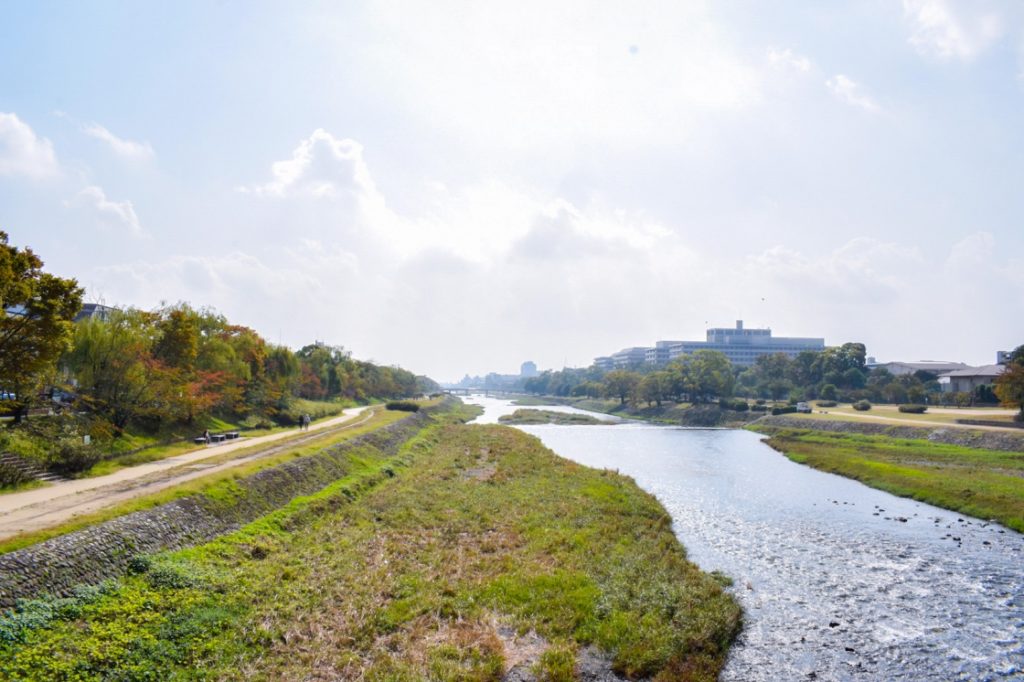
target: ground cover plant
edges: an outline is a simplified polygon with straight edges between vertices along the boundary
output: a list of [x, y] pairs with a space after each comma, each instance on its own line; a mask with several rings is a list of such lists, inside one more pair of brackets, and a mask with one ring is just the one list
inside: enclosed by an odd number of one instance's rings
[[135, 562], [137, 574], [33, 627], [20, 627], [10, 641], [0, 643], [0, 677], [7, 679], [230, 679], [499, 680], [509, 666], [520, 665], [549, 680], [571, 680], [576, 659], [602, 651], [608, 666], [632, 678], [715, 680], [740, 623], [740, 610], [715, 577], [704, 574], [687, 561], [664, 509], [629, 480], [612, 472], [592, 470], [560, 459], [527, 434], [501, 426], [467, 426], [449, 422], [430, 427], [392, 458], [367, 447], [353, 454], [351, 474], [323, 490], [209, 545]]
[[513, 413], [499, 417], [500, 422], [506, 424], [548, 424], [571, 425], [593, 425], [610, 424], [611, 422], [601, 420], [589, 415], [560, 412], [548, 410], [532, 409], [518, 409]]
[[1013, 529], [1024, 532], [1024, 453], [978, 449], [914, 439], [900, 439], [882, 436], [762, 427], [753, 428], [771, 435], [767, 443], [793, 460], [826, 471], [850, 477], [876, 488], [984, 519], [995, 519]]

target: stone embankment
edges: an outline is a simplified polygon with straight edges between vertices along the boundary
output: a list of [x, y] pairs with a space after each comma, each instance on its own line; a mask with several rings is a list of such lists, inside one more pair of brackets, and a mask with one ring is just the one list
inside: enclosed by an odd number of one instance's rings
[[232, 531], [283, 506], [296, 497], [315, 493], [349, 473], [348, 455], [359, 449], [372, 448], [389, 455], [396, 454], [402, 445], [428, 423], [432, 413], [450, 407], [443, 403], [413, 414], [400, 421], [311, 455], [256, 472], [235, 482], [239, 490], [228, 500], [214, 500], [202, 494], [191, 495], [150, 509], [132, 513], [0, 556], [0, 608], [12, 607], [18, 599], [48, 594], [62, 596], [70, 594], [76, 585], [91, 584], [123, 574], [133, 556], [197, 545]]
[[796, 429], [822, 431], [836, 433], [851, 433], [869, 435], [882, 435], [894, 438], [927, 440], [933, 442], [984, 449], [1014, 452], [1024, 452], [1024, 434], [1010, 432], [986, 431], [954, 427], [925, 427], [890, 425], [874, 422], [853, 422], [845, 420], [818, 420], [804, 419], [782, 416], [767, 416], [754, 423], [756, 430], [769, 429]]

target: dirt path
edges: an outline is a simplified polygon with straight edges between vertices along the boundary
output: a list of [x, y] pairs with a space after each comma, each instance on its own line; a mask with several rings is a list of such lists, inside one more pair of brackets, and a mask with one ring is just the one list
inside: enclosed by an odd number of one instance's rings
[[[371, 406], [346, 409], [341, 416], [312, 424], [307, 432], [292, 430], [203, 447], [191, 452], [157, 461], [123, 469], [105, 476], [64, 482], [0, 497], [0, 540], [58, 525], [76, 516], [97, 511], [131, 499], [298, 447], [309, 441], [320, 438], [330, 432], [353, 428], [366, 422], [375, 414]], [[204, 460], [261, 445], [268, 447], [222, 462], [204, 464]]]

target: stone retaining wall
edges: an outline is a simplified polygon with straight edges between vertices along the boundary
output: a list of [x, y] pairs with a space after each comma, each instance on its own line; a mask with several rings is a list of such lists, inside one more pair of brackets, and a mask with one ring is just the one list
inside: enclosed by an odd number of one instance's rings
[[76, 585], [94, 583], [123, 574], [130, 559], [136, 555], [181, 548], [202, 543], [234, 530], [285, 505], [295, 497], [315, 493], [348, 473], [347, 455], [359, 448], [372, 447], [388, 455], [394, 455], [403, 444], [431, 421], [430, 414], [450, 408], [449, 402], [408, 415], [405, 419], [325, 449], [321, 452], [258, 471], [236, 481], [240, 493], [228, 501], [216, 501], [200, 494], [189, 496], [146, 510], [132, 513], [19, 550], [0, 555], [0, 608], [12, 607], [18, 599], [48, 594], [67, 596]]
[[756, 421], [755, 426], [773, 429], [793, 429], [812, 430], [839, 433], [855, 433], [869, 435], [883, 435], [895, 438], [928, 440], [934, 442], [984, 449], [1014, 452], [1024, 452], [1024, 434], [1008, 432], [987, 431], [953, 427], [918, 427], [906, 425], [888, 425], [877, 422], [854, 422], [843, 420], [831, 420], [803, 419], [781, 416], [768, 416]]

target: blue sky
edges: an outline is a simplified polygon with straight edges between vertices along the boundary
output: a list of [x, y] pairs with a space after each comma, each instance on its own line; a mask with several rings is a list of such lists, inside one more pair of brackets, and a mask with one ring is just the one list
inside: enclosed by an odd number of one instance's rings
[[684, 3], [472, 3], [11, 2], [0, 5], [0, 228], [41, 254], [50, 270], [80, 279], [92, 299], [147, 308], [181, 300], [211, 307], [275, 340], [297, 347], [315, 338], [346, 346], [358, 355], [451, 379], [464, 372], [513, 371], [527, 358], [544, 367], [588, 364], [594, 356], [664, 338], [702, 338], [704, 328], [742, 319], [784, 335], [824, 336], [829, 344], [860, 339], [878, 359], [992, 361], [996, 351], [1024, 343], [1024, 125], [1024, 8], [1014, 1], [909, 0], [847, 3]]

